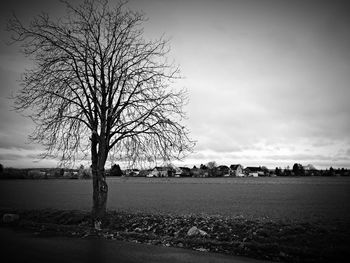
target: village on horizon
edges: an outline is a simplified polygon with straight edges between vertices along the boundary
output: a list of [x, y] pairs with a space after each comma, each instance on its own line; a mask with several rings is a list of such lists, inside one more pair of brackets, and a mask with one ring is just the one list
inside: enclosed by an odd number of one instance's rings
[[[229, 166], [225, 165], [217, 165], [216, 162], [209, 162], [206, 164], [201, 164], [197, 167], [195, 164], [192, 168], [181, 166], [176, 166], [172, 164], [157, 166], [151, 169], [121, 169], [118, 164], [113, 164], [110, 169], [105, 169], [105, 176], [110, 177], [145, 177], [149, 178], [156, 177], [193, 177], [197, 178], [222, 177], [264, 177], [287, 176], [350, 176], [350, 170], [346, 168], [335, 168], [331, 167], [327, 169], [316, 169], [314, 165], [310, 164], [304, 166], [298, 163], [294, 163], [292, 167], [288, 166], [284, 168], [278, 167], [270, 169], [265, 166], [249, 166], [245, 167], [240, 164], [233, 164]], [[48, 179], [52, 178], [73, 179], [87, 179], [92, 178], [92, 174], [91, 167], [85, 167], [82, 164], [78, 169], [66, 168], [21, 168], [4, 167], [0, 163], [0, 179]]]

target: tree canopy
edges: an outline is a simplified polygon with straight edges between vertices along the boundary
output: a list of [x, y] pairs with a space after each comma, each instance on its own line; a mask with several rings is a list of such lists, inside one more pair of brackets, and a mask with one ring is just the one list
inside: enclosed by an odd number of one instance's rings
[[108, 1], [95, 1], [89, 0], [77, 7], [65, 2], [68, 11], [66, 17], [54, 20], [46, 14], [39, 15], [26, 27], [15, 15], [9, 23], [9, 28], [13, 33], [13, 40], [21, 43], [23, 54], [34, 58], [35, 66], [24, 73], [22, 88], [16, 96], [16, 109], [20, 111], [31, 110], [29, 115], [37, 125], [31, 139], [44, 145], [48, 156], [59, 156], [62, 162], [72, 162], [82, 152], [87, 153], [91, 146], [90, 142], [92, 134], [96, 135], [98, 154], [116, 153], [121, 158], [133, 162], [141, 161], [168, 160], [172, 158], [182, 158], [191, 147], [192, 143], [188, 136], [188, 132], [181, 122], [185, 116], [183, 106], [187, 101], [187, 94], [185, 90], [174, 90], [169, 85], [180, 76], [178, 67], [168, 61], [169, 46], [168, 41], [162, 38], [148, 41], [143, 38], [142, 24], [145, 20], [144, 14], [126, 9], [125, 2], [120, 2], [113, 8], [109, 6]]

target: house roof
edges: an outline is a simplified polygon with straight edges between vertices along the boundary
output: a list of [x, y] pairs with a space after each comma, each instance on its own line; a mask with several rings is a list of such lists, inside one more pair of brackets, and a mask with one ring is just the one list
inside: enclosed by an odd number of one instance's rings
[[217, 167], [220, 171], [221, 170], [229, 169], [229, 167], [225, 165], [221, 165]]
[[131, 169], [127, 169], [124, 171], [129, 172], [138, 172], [141, 170], [133, 168]]
[[161, 171], [166, 171], [170, 169], [167, 167], [155, 167], [154, 170]]
[[257, 172], [262, 171], [261, 167], [246, 167], [245, 170], [249, 170], [251, 172]]
[[243, 167], [239, 164], [234, 164], [236, 165], [231, 165], [230, 168], [232, 170], [236, 170], [240, 167]]
[[317, 170], [312, 164], [311, 164], [307, 164], [309, 165], [303, 166], [304, 170], [310, 170], [308, 171]]

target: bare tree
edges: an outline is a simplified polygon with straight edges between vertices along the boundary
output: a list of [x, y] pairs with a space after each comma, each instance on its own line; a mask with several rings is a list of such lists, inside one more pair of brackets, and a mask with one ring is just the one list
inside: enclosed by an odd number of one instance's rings
[[32, 57], [35, 65], [24, 73], [21, 90], [15, 95], [15, 106], [18, 111], [24, 111], [35, 121], [36, 129], [29, 139], [45, 145], [45, 157], [59, 157], [62, 163], [73, 162], [84, 153], [87, 158], [91, 158], [93, 179], [93, 203], [92, 214], [96, 228], [105, 214], [108, 188], [105, 179], [105, 164], [109, 155], [114, 154], [133, 162], [180, 159], [194, 146], [188, 135], [188, 130], [180, 124], [184, 117], [183, 106], [187, 102], [186, 91], [171, 89], [170, 84], [179, 77], [179, 69], [166, 60], [169, 49], [168, 41], [162, 38], [150, 41], [144, 39], [141, 25], [145, 20], [144, 15], [127, 9], [124, 1], [111, 8], [107, 1], [86, 0], [83, 4], [76, 7], [64, 1], [67, 9], [67, 16], [55, 21], [46, 14], [42, 14], [32, 20], [29, 25], [24, 25], [15, 15], [8, 23], [14, 42], [19, 42], [25, 55]]
[[211, 161], [207, 163], [208, 170], [209, 169], [213, 169], [217, 167], [217, 165], [215, 161]]

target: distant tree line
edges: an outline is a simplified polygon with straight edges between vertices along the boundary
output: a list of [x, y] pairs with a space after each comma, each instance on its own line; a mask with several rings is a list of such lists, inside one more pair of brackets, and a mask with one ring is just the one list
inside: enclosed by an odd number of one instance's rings
[[[77, 169], [52, 168], [36, 169], [21, 169], [5, 167], [0, 163], [0, 179], [46, 179], [55, 178], [90, 179], [91, 177], [89, 170], [82, 165]], [[273, 170], [269, 169], [265, 166], [257, 167], [261, 172], [258, 176], [285, 176], [283, 177], [292, 176], [350, 176], [350, 170], [345, 168], [336, 168], [331, 167], [328, 169], [319, 170], [313, 169], [305, 169], [300, 163], [295, 163], [290, 170], [289, 165], [285, 168], [277, 167]], [[218, 165], [213, 161], [206, 164], [202, 164], [198, 167], [193, 165], [193, 168], [180, 167], [183, 171], [180, 177], [221, 177], [226, 176], [229, 172], [229, 167], [224, 165]], [[106, 169], [106, 176], [114, 177], [129, 176], [135, 176], [144, 177], [152, 171], [152, 169], [141, 170], [133, 169], [122, 170], [118, 164], [113, 164], [110, 169]], [[175, 169], [169, 166], [168, 168], [168, 176], [175, 176]]]
[[334, 169], [332, 166], [328, 169], [323, 169], [319, 170], [315, 169], [305, 169], [301, 164], [297, 163], [295, 163], [291, 170], [288, 165], [285, 169], [284, 169], [276, 167], [274, 173], [277, 176], [350, 176], [350, 170], [345, 168], [340, 168]]

